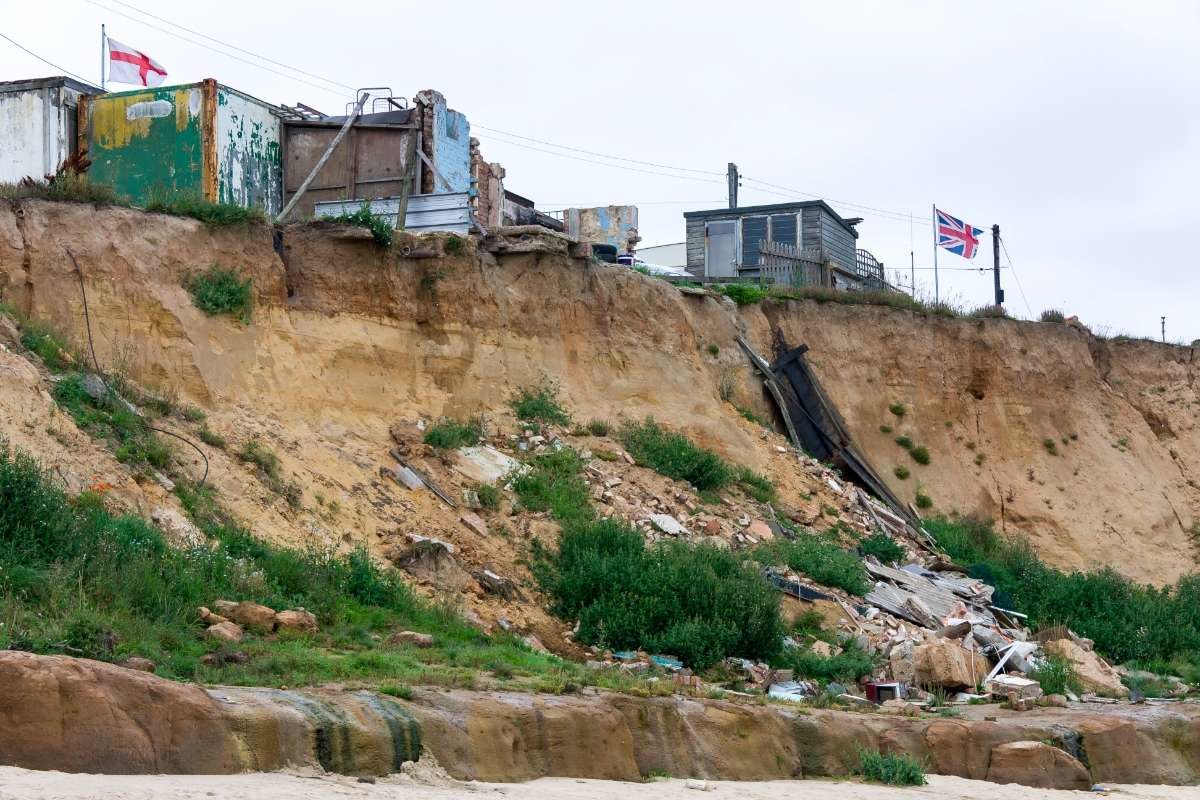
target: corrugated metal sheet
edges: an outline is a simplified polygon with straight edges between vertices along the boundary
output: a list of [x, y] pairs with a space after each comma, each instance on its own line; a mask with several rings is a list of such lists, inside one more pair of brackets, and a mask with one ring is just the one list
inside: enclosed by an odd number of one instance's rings
[[[405, 229], [412, 232], [444, 231], [465, 234], [469, 232], [473, 221], [469, 202], [470, 196], [465, 192], [414, 195], [409, 198], [406, 216]], [[354, 213], [362, 207], [363, 200], [329, 201], [315, 203], [314, 215], [319, 218], [329, 218]], [[370, 200], [369, 206], [373, 214], [384, 217], [394, 226], [398, 213], [399, 199], [393, 197]]]

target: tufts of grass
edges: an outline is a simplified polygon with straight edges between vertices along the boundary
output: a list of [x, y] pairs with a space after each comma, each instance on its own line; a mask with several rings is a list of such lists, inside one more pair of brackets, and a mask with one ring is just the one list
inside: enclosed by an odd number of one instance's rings
[[907, 411], [906, 406], [901, 403], [894, 403], [889, 406], [889, 411], [898, 418], [903, 418]]
[[734, 284], [724, 284], [713, 287], [713, 290], [730, 298], [739, 306], [756, 304], [770, 295], [769, 290], [752, 284], [732, 283]]
[[461, 237], [452, 234], [444, 240], [444, 252], [450, 255], [457, 255], [463, 252], [465, 248], [465, 240]]
[[791, 540], [778, 539], [758, 545], [751, 553], [752, 559], [766, 566], [784, 566], [801, 573], [822, 585], [840, 588], [854, 595], [860, 596], [866, 593], [870, 586], [866, 572], [858, 555], [842, 549], [832, 537], [823, 534], [801, 533]]
[[620, 441], [635, 460], [668, 477], [688, 482], [700, 492], [715, 492], [733, 483], [737, 483], [749, 494], [762, 502], [768, 502], [776, 496], [774, 486], [769, 479], [746, 468], [729, 464], [712, 451], [698, 446], [685, 435], [665, 430], [651, 417], [639, 422], [627, 422], [618, 433]]
[[39, 199], [57, 202], [70, 202], [91, 204], [97, 206], [114, 205], [127, 206], [128, 202], [121, 198], [110, 187], [90, 182], [85, 175], [77, 173], [69, 169], [60, 169], [58, 173], [45, 179], [35, 180], [30, 177], [15, 183], [0, 183], [0, 199], [14, 200], [27, 199]]
[[892, 434], [893, 430], [892, 426], [884, 424], [879, 426], [879, 431], [884, 434]]
[[181, 415], [186, 421], [194, 423], [202, 422], [206, 419], [206, 415], [203, 410], [194, 406], [186, 406], [180, 411]]
[[911, 473], [909, 469], [903, 465], [898, 465], [893, 469], [893, 473], [899, 480], [907, 480]]
[[1047, 437], [1042, 442], [1044, 448], [1051, 456], [1058, 456], [1057, 444], [1053, 438]]
[[443, 420], [429, 427], [424, 434], [423, 441], [438, 450], [452, 450], [477, 444], [483, 437], [483, 425], [482, 418], [477, 416], [461, 422], [453, 420]]
[[933, 500], [924, 490], [918, 489], [915, 495], [915, 504], [919, 509], [926, 510], [933, 507]]
[[974, 458], [974, 464], [977, 466], [982, 466], [986, 459], [986, 455], [983, 453], [977, 453]]
[[711, 356], [715, 357], [719, 355], [720, 351], [720, 347], [715, 343], [711, 343], [706, 347], [707, 351]]
[[294, 509], [299, 509], [302, 499], [302, 491], [296, 483], [283, 480], [280, 468], [280, 463], [276, 454], [257, 440], [253, 438], [246, 442], [236, 455], [241, 461], [255, 466], [263, 483], [271, 490], [282, 497]]
[[594, 419], [588, 422], [587, 426], [587, 430], [592, 436], [601, 437], [605, 437], [609, 435], [610, 431], [610, 426], [608, 422], [603, 420]]
[[1047, 657], [1042, 665], [1036, 668], [1028, 676], [1039, 683], [1046, 694], [1057, 694], [1064, 695], [1070, 692], [1078, 694], [1082, 694], [1082, 686], [1071, 663], [1064, 659], [1056, 656]]
[[858, 549], [862, 554], [876, 557], [879, 561], [886, 564], [901, 560], [905, 555], [904, 549], [885, 533], [879, 532], [861, 540]]
[[225, 449], [227, 445], [227, 440], [218, 433], [212, 430], [205, 425], [198, 430], [197, 435], [204, 444], [221, 449]]
[[368, 202], [364, 202], [357, 211], [333, 217], [326, 218], [327, 222], [363, 227], [370, 231], [376, 244], [384, 248], [390, 248], [393, 242], [394, 234], [394, 228], [385, 218], [372, 213]]
[[1055, 309], [1045, 309], [1040, 316], [1040, 321], [1050, 323], [1061, 323], [1065, 322], [1065, 317], [1062, 311]]
[[913, 447], [909, 450], [909, 454], [915, 462], [923, 466], [927, 465], [931, 462], [931, 457], [928, 449], [924, 446], [919, 445]]
[[987, 318], [995, 318], [1008, 319], [1010, 318], [1006, 310], [1000, 305], [985, 305], [976, 308], [968, 312], [967, 316], [978, 319]]
[[895, 443], [902, 448], [906, 450], [911, 450], [914, 446], [914, 444], [910, 437], [902, 435], [895, 438]]
[[149, 429], [145, 420], [127, 406], [110, 390], [96, 399], [86, 388], [89, 377], [81, 372], [71, 372], [58, 381], [53, 390], [53, 397], [72, 417], [80, 428], [95, 438], [106, 441], [114, 451], [118, 460], [136, 469], [150, 467], [161, 470], [166, 468], [171, 460], [171, 449]]
[[558, 400], [558, 385], [548, 380], [543, 380], [537, 384], [520, 388], [509, 402], [518, 420], [563, 425], [570, 425], [570, 416]]
[[254, 224], [264, 224], [268, 221], [265, 213], [260, 208], [248, 208], [232, 203], [213, 203], [194, 193], [172, 193], [169, 195], [152, 197], [145, 207], [146, 211], [196, 219], [211, 227]]
[[191, 295], [195, 306], [209, 316], [222, 315], [234, 316], [247, 324], [251, 323], [253, 298], [252, 289], [252, 280], [248, 278], [243, 279], [237, 271], [214, 265], [204, 272], [185, 276], [184, 285]]
[[63, 340], [47, 326], [42, 325], [31, 320], [22, 320], [20, 324], [21, 344], [38, 357], [51, 372], [60, 373], [75, 364], [76, 360]]
[[897, 786], [920, 786], [926, 784], [925, 770], [921, 762], [908, 754], [882, 754], [876, 750], [858, 749], [859, 767], [854, 771], [866, 780]]
[[501, 495], [500, 490], [495, 486], [491, 484], [479, 484], [476, 488], [476, 495], [482, 508], [492, 511], [498, 509], [500, 505]]
[[768, 421], [759, 415], [751, 409], [738, 405], [733, 406], [743, 418], [752, 423], [764, 428], [770, 429], [771, 425]]
[[875, 658], [852, 641], [847, 643], [842, 652], [832, 656], [823, 656], [807, 648], [788, 648], [774, 661], [774, 666], [793, 669], [796, 676], [813, 680], [853, 683], [873, 670], [875, 665]]

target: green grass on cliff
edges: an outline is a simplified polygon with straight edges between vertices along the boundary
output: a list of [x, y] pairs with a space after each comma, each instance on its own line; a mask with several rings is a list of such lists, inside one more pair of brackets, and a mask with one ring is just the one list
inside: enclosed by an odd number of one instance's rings
[[[363, 552], [304, 551], [270, 546], [253, 537], [217, 505], [210, 491], [179, 480], [176, 492], [209, 540], [192, 548], [171, 547], [157, 528], [139, 517], [111, 512], [102, 495], [91, 491], [70, 499], [29, 455], [0, 447], [0, 648], [114, 661], [135, 655], [155, 660], [160, 676], [217, 683], [300, 686], [335, 681], [473, 686], [488, 672], [512, 687], [561, 692], [585, 684], [647, 692], [636, 680], [605, 671], [594, 671], [530, 649], [511, 635], [488, 636], [466, 623], [454, 610], [416, 597], [395, 570], [378, 566]], [[221, 599], [252, 600], [279, 609], [303, 606], [317, 615], [321, 629], [314, 635], [249, 636], [241, 645], [220, 645], [204, 640], [196, 608]], [[433, 634], [434, 648], [387, 645], [390, 633], [409, 629]], [[210, 652], [226, 663], [210, 666], [200, 662]], [[249, 659], [236, 664], [237, 652]]]
[[926, 520], [925, 527], [955, 560], [969, 568], [970, 574], [997, 587], [994, 603], [1029, 615], [1035, 625], [1048, 626], [1064, 624], [1080, 635], [1094, 640], [1097, 651], [1116, 662], [1183, 659], [1198, 662], [1200, 650], [1200, 574], [1183, 577], [1173, 586], [1159, 588], [1133, 582], [1110, 568], [1088, 572], [1064, 572], [1044, 564], [1026, 541], [1000, 538], [989, 522], [969, 518], [955, 519], [942, 517]]

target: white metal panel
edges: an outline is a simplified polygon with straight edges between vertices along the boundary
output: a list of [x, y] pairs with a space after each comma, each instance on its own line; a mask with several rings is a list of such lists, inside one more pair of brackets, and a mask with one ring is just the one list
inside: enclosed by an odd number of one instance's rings
[[[410, 196], [406, 214], [405, 230], [413, 232], [434, 231], [443, 231], [468, 234], [473, 221], [467, 192], [416, 195]], [[315, 203], [314, 214], [317, 218], [328, 218], [356, 213], [365, 201], [359, 200], [327, 201]], [[383, 217], [394, 226], [399, 211], [399, 199], [393, 197], [372, 200], [368, 203], [372, 214]]]
[[268, 215], [278, 214], [282, 207], [281, 198], [282, 167], [280, 146], [281, 128], [279, 119], [265, 103], [224, 86], [219, 86], [216, 125], [218, 180], [218, 199], [222, 202], [263, 209]]
[[48, 90], [41, 88], [0, 94], [0, 182], [15, 182], [26, 176], [40, 177], [47, 172], [46, 164], [57, 157], [57, 153], [47, 151], [47, 138], [54, 139], [48, 118], [48, 112], [51, 105], [48, 98]]

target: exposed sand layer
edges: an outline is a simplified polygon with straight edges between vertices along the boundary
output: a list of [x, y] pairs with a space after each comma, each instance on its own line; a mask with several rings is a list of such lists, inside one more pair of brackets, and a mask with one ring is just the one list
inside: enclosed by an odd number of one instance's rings
[[[454, 800], [495, 796], [524, 800], [614, 800], [730, 798], [741, 800], [826, 800], [878, 800], [904, 797], [1015, 800], [1105, 796], [1090, 792], [1040, 790], [1012, 784], [1002, 785], [947, 776], [930, 776], [927, 786], [900, 788], [846, 781], [708, 782], [709, 792], [689, 789], [687, 780], [658, 780], [642, 784], [609, 781], [545, 778], [523, 784], [428, 782], [404, 774], [369, 784], [338, 776], [259, 773], [228, 776], [137, 776], [81, 775], [0, 767], [0, 798], [38, 798], [42, 800], [79, 800], [102, 797], [112, 800], [157, 800], [161, 798], [255, 798], [259, 800], [311, 800], [334, 797], [364, 798], [403, 797], [407, 800]], [[1177, 800], [1196, 797], [1197, 788], [1136, 785], [1112, 785], [1107, 797]]]

